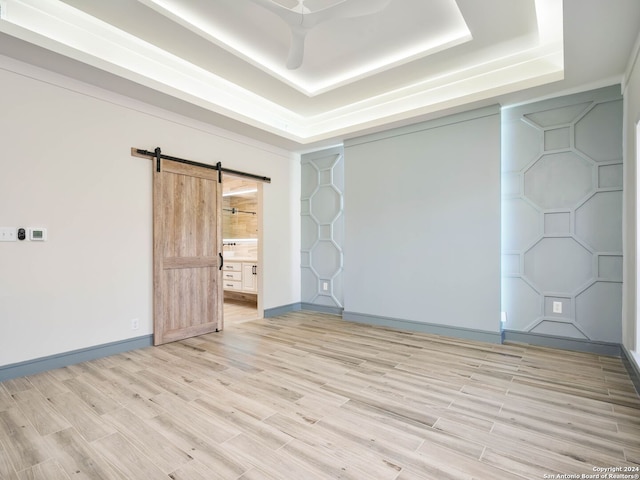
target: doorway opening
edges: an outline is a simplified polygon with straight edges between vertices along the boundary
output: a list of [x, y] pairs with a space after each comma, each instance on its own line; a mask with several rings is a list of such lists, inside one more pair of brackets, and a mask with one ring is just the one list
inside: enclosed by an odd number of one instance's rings
[[222, 215], [223, 249], [224, 264], [222, 269], [224, 308], [224, 327], [264, 317], [261, 300], [262, 282], [261, 268], [262, 264], [262, 183], [225, 173], [222, 179], [223, 190]]

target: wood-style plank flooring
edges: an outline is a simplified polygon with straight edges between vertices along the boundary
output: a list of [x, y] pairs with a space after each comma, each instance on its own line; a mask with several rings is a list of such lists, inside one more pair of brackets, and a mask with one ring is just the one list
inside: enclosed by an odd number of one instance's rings
[[258, 312], [256, 303], [239, 300], [225, 298], [224, 303], [224, 322], [225, 328], [244, 322], [258, 319]]
[[301, 312], [238, 324], [225, 331], [158, 347], [152, 347], [0, 383], [0, 478], [9, 480], [132, 479], [214, 480], [335, 479], [374, 480], [447, 479], [541, 479], [560, 474], [593, 474], [595, 467], [640, 467], [640, 402], [620, 359], [520, 345], [496, 345], [378, 328], [346, 322], [335, 316]]

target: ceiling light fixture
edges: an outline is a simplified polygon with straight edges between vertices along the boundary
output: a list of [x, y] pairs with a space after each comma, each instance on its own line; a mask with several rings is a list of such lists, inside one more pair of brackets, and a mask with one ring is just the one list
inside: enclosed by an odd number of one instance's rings
[[308, 32], [317, 25], [326, 21], [344, 18], [355, 18], [379, 13], [387, 7], [391, 0], [342, 0], [330, 2], [327, 6], [320, 2], [319, 8], [312, 10], [309, 6], [314, 0], [296, 0], [297, 4], [291, 8], [283, 5], [273, 0], [251, 0], [255, 3], [276, 14], [289, 26], [291, 33], [291, 43], [286, 65], [287, 69], [294, 70], [300, 67], [303, 61], [305, 39]]
[[234, 196], [244, 195], [246, 194], [253, 193], [257, 192], [257, 188], [253, 189], [250, 189], [233, 191], [227, 192], [222, 195], [223, 197]]

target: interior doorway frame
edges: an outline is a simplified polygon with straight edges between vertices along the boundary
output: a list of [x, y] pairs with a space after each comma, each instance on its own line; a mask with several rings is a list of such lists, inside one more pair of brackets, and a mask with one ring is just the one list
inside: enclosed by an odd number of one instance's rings
[[[256, 294], [257, 306], [256, 319], [260, 319], [264, 318], [263, 294], [264, 243], [263, 238], [263, 231], [264, 219], [263, 196], [264, 182], [258, 180], [254, 180], [257, 188], [256, 194], [257, 206], [257, 262], [258, 266], [257, 271], [257, 290]], [[222, 190], [224, 193], [225, 177], [246, 178], [240, 175], [236, 175], [231, 171], [223, 171], [222, 180]], [[225, 293], [223, 287], [222, 301], [224, 309]], [[228, 257], [224, 261], [233, 261], [233, 257]], [[224, 230], [223, 232], [223, 258], [224, 256]], [[223, 326], [227, 325], [223, 315]]]
[[[230, 169], [222, 166], [221, 161], [216, 164], [206, 163], [196, 161], [168, 155], [161, 153], [161, 148], [157, 147], [152, 151], [135, 147], [131, 147], [130, 153], [132, 157], [144, 158], [156, 162], [156, 171], [161, 159], [174, 161], [185, 164], [194, 166], [198, 166], [217, 170], [222, 184], [224, 175], [250, 179], [255, 182], [257, 186], [258, 211], [258, 247], [257, 262], [259, 267], [257, 271], [257, 319], [264, 318], [263, 293], [263, 274], [262, 272], [264, 263], [263, 244], [263, 219], [264, 215], [263, 202], [263, 188], [265, 183], [271, 183], [271, 178], [238, 170]], [[219, 330], [223, 330], [225, 325], [224, 312], [224, 287], [222, 293], [223, 313], [221, 319]]]

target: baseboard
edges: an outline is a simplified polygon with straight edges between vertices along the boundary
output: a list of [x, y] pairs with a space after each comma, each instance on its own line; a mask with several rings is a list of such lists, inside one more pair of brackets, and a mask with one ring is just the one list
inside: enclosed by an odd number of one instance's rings
[[508, 342], [511, 341], [546, 347], [585, 352], [603, 355], [621, 357], [621, 348], [620, 344], [613, 343], [592, 341], [584, 339], [578, 339], [526, 332], [521, 332], [510, 330], [504, 330], [504, 341]]
[[630, 377], [639, 396], [640, 396], [640, 366], [636, 361], [632, 353], [623, 345], [621, 345], [621, 350], [622, 354], [621, 357], [624, 365]]
[[339, 315], [339, 316], [343, 314], [343, 308], [339, 307], [331, 306], [320, 305], [302, 302], [301, 305], [301, 309], [304, 310], [313, 311], [317, 312], [330, 314]]
[[153, 335], [147, 335], [138, 337], [109, 343], [35, 359], [3, 366], [0, 366], [0, 382], [11, 379], [39, 373], [45, 371], [83, 362], [153, 345]]
[[419, 322], [408, 320], [364, 314], [354, 312], [344, 311], [342, 315], [343, 319], [349, 321], [366, 324], [388, 327], [401, 330], [405, 330], [465, 339], [497, 344], [501, 344], [501, 333], [498, 331], [494, 332], [428, 323]]
[[264, 318], [274, 317], [279, 315], [283, 315], [294, 311], [298, 311], [302, 309], [300, 301], [292, 304], [275, 307], [264, 310]]

